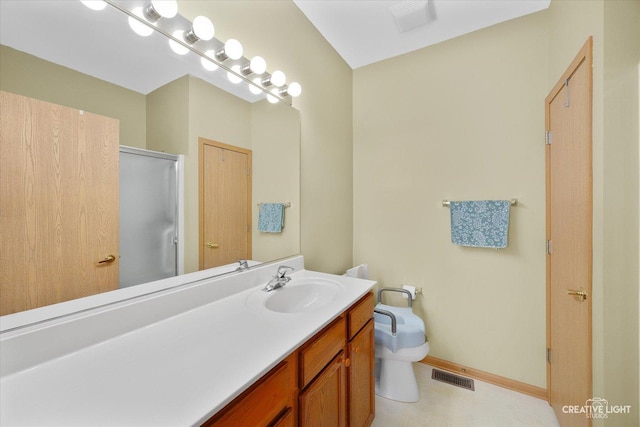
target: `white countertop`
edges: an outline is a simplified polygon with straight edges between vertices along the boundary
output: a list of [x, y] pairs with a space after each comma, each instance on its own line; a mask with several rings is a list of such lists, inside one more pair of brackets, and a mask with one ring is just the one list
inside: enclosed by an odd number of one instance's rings
[[376, 282], [301, 270], [293, 273], [293, 277], [312, 276], [340, 280], [345, 289], [332, 303], [310, 312], [285, 314], [251, 308], [246, 305], [247, 297], [264, 284], [253, 286], [167, 318], [93, 344], [3, 376], [0, 380], [0, 424], [4, 427], [23, 425], [98, 426], [177, 426], [198, 425], [205, 421], [371, 289]]

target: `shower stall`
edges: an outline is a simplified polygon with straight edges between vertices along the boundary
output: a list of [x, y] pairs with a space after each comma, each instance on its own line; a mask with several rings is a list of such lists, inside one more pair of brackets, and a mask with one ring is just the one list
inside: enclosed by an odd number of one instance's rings
[[120, 165], [119, 169], [120, 189], [120, 232], [119, 288], [121, 288], [183, 274], [182, 210], [182, 184], [183, 156], [170, 154], [135, 148], [120, 146]]

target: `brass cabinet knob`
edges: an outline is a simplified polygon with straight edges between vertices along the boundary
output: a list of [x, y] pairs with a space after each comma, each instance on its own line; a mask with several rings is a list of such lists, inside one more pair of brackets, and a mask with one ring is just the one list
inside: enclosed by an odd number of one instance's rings
[[220, 245], [216, 243], [208, 242], [207, 241], [206, 246], [209, 248], [218, 248]]

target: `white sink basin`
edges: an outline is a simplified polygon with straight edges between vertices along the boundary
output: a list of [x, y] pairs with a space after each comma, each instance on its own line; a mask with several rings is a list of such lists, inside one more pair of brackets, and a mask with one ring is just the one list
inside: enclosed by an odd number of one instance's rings
[[281, 313], [296, 313], [312, 311], [320, 308], [328, 304], [334, 300], [343, 289], [343, 285], [336, 281], [318, 277], [303, 277], [299, 278], [294, 278], [284, 286], [269, 292], [259, 289], [248, 295], [247, 304], [251, 307], [263, 307], [270, 311]]

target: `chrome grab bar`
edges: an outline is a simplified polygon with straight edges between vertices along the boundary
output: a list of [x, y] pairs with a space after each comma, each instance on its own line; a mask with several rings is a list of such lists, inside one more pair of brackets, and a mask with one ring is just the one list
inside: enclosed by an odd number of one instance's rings
[[405, 289], [395, 288], [380, 288], [378, 292], [378, 302], [382, 304], [382, 294], [384, 291], [388, 291], [399, 292], [406, 294], [408, 298], [408, 307], [412, 309], [412, 297], [411, 292]]
[[374, 308], [374, 312], [377, 313], [388, 316], [391, 318], [391, 331], [393, 336], [396, 336], [397, 326], [397, 320], [395, 315], [391, 312], [390, 311], [377, 308]]

